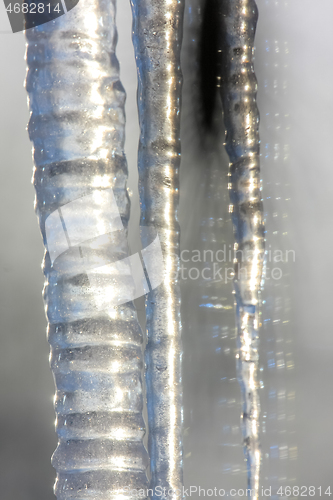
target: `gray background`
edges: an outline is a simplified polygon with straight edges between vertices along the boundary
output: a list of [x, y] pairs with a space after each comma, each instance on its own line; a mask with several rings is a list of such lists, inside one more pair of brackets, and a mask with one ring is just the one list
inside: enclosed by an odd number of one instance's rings
[[[259, 83], [259, 101], [261, 120], [263, 194], [266, 215], [267, 245], [277, 249], [295, 249], [297, 260], [283, 267], [283, 278], [277, 282], [267, 281], [264, 295], [263, 317], [265, 326], [261, 332], [263, 477], [263, 484], [321, 485], [325, 490], [331, 481], [333, 340], [331, 323], [332, 245], [332, 183], [331, 153], [332, 79], [333, 75], [331, 23], [333, 6], [330, 0], [315, 3], [308, 0], [258, 0], [260, 16], [256, 41], [256, 70]], [[0, 353], [1, 392], [0, 403], [0, 498], [4, 500], [47, 500], [52, 498], [53, 469], [50, 464], [50, 457], [56, 445], [52, 400], [54, 388], [48, 365], [48, 346], [45, 335], [46, 324], [41, 295], [43, 277], [40, 268], [43, 250], [33, 206], [31, 146], [26, 131], [28, 113], [23, 85], [25, 74], [23, 33], [11, 34], [5, 9], [0, 5], [1, 180], [0, 313], [1, 348]], [[239, 391], [234, 368], [233, 310], [230, 284], [221, 288], [192, 281], [182, 283], [183, 305], [185, 435], [184, 440], [185, 483], [207, 487], [244, 487], [244, 467], [239, 434]], [[187, 249], [205, 249], [204, 237], [213, 238], [215, 229], [209, 229], [209, 220], [219, 218], [224, 222], [217, 244], [232, 242], [226, 187], [227, 160], [222, 148], [222, 136], [207, 150], [200, 150], [197, 130], [193, 118], [195, 111], [195, 77], [191, 61], [195, 45], [197, 1], [187, 2], [183, 59], [185, 81], [183, 98], [181, 200], [182, 248]], [[131, 16], [129, 2], [120, 0], [118, 4], [119, 52], [121, 75], [127, 93], [127, 139], [126, 150], [130, 171], [130, 188], [133, 192], [132, 251], [137, 247], [136, 227], [138, 223], [136, 161], [138, 134], [136, 107], [136, 75], [131, 38]], [[218, 310], [200, 309], [203, 295], [217, 296], [224, 307]]]

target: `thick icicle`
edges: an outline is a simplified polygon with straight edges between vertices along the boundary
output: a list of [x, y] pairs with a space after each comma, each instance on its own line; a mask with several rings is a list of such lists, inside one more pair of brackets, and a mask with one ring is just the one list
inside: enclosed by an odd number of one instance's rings
[[179, 265], [179, 231], [178, 216], [180, 145], [180, 107], [181, 85], [180, 54], [184, 4], [184, 0], [131, 0], [133, 13], [133, 36], [138, 72], [138, 103], [141, 132], [139, 148], [139, 186], [141, 206], [141, 227], [148, 229], [142, 236], [143, 247], [147, 246], [157, 231], [161, 244], [164, 258], [165, 278], [161, 285], [149, 293], [146, 303], [148, 342], [145, 356], [149, 429], [149, 448], [152, 478], [151, 485], [159, 495], [158, 487], [174, 490], [172, 494], [159, 496], [162, 500], [176, 498], [178, 489], [182, 488], [182, 441], [181, 436], [182, 414], [181, 363], [182, 351], [180, 333], [180, 294], [177, 272]]
[[[127, 163], [124, 155], [125, 93], [119, 79], [119, 66], [115, 54], [117, 35], [115, 23], [115, 0], [81, 0], [79, 6], [56, 20], [26, 31], [28, 70], [26, 84], [31, 114], [28, 130], [34, 146], [34, 183], [36, 191], [36, 210], [46, 250], [44, 262], [45, 284], [44, 295], [51, 355], [51, 363], [56, 385], [55, 403], [56, 425], [59, 442], [52, 461], [57, 471], [55, 490], [58, 500], [85, 499], [108, 500], [122, 498], [119, 490], [147, 488], [147, 453], [143, 445], [144, 425], [142, 414], [142, 334], [132, 301], [111, 307], [121, 297], [125, 297], [132, 285], [130, 265], [124, 260], [120, 269], [105, 264], [127, 258], [126, 237], [130, 206], [127, 190]], [[120, 216], [113, 232], [109, 220], [117, 221], [116, 210]], [[80, 246], [71, 246], [70, 241], [80, 241]], [[112, 210], [112, 200], [117, 202], [117, 208]], [[126, 498], [138, 498], [134, 493]]]
[[258, 357], [259, 300], [264, 254], [264, 235], [263, 212], [260, 187], [259, 152], [259, 115], [256, 102], [257, 84], [253, 66], [254, 40], [258, 14], [255, 0], [229, 0], [221, 3], [222, 15], [222, 51], [221, 90], [226, 130], [226, 147], [230, 160], [230, 195], [232, 206], [235, 235], [235, 248], [237, 255], [234, 281], [237, 307], [238, 351], [238, 375], [242, 390], [243, 398], [242, 422], [245, 454], [247, 462], [249, 487], [254, 489], [253, 498], [258, 499], [261, 454], [259, 439], [259, 421], [260, 407], [257, 375]]

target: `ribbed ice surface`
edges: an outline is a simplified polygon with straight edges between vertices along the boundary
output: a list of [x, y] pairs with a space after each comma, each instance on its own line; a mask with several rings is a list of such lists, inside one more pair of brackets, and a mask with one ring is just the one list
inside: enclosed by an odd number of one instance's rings
[[235, 233], [235, 248], [237, 252], [237, 260], [235, 266], [235, 287], [237, 307], [238, 351], [238, 373], [243, 395], [243, 407], [242, 420], [245, 454], [247, 460], [249, 484], [255, 491], [254, 499], [258, 496], [261, 454], [259, 440], [259, 416], [260, 408], [257, 377], [258, 359], [259, 298], [264, 252], [264, 236], [263, 213], [260, 188], [259, 155], [259, 115], [256, 102], [257, 83], [253, 66], [254, 40], [258, 13], [254, 0], [230, 0], [222, 5], [223, 28], [221, 86], [221, 93], [224, 111], [224, 118], [227, 132], [226, 147], [230, 160], [229, 186]]
[[[148, 234], [157, 232], [161, 243], [165, 268], [165, 278], [162, 284], [148, 295], [146, 305], [148, 341], [146, 352], [146, 371], [149, 429], [149, 448], [153, 488], [160, 486], [175, 491], [168, 496], [159, 496], [162, 500], [175, 498], [177, 489], [182, 488], [182, 442], [181, 437], [182, 415], [181, 364], [182, 349], [180, 335], [180, 293], [177, 272], [179, 265], [179, 232], [178, 215], [180, 148], [180, 105], [181, 87], [180, 54], [184, 0], [132, 0], [133, 18], [133, 40], [138, 70], [138, 103], [141, 132], [139, 148], [139, 185], [141, 208], [141, 225], [149, 228]], [[150, 242], [143, 236], [143, 247]]]
[[[51, 347], [51, 363], [56, 385], [55, 403], [56, 425], [59, 442], [52, 461], [57, 471], [55, 490], [58, 500], [108, 500], [121, 498], [119, 490], [126, 487], [138, 490], [147, 486], [147, 453], [143, 445], [144, 425], [142, 414], [142, 371], [143, 367], [142, 334], [132, 302], [112, 307], [111, 302], [125, 294], [132, 286], [131, 270], [125, 263], [121, 270], [114, 268], [111, 275], [104, 264], [127, 257], [126, 233], [130, 206], [126, 188], [127, 166], [124, 154], [124, 112], [125, 92], [119, 80], [119, 68], [115, 53], [117, 34], [115, 24], [115, 0], [81, 0], [79, 6], [57, 20], [27, 31], [27, 58], [28, 70], [26, 83], [30, 108], [29, 134], [34, 146], [34, 183], [36, 191], [36, 210], [46, 249], [44, 264], [45, 283], [44, 296], [48, 325], [48, 336]], [[50, 251], [51, 241], [47, 240], [46, 219], [56, 212], [62, 217], [63, 229], [54, 227], [52, 244], [59, 245], [54, 231], [70, 240], [72, 229], [82, 236], [80, 246], [71, 246], [51, 264]], [[108, 232], [110, 206], [105, 201], [106, 190], [113, 190], [124, 229]], [[72, 220], [64, 206], [80, 197], [85, 201]], [[90, 267], [90, 280], [87, 272], [87, 261]], [[137, 498], [133, 493], [125, 498]]]

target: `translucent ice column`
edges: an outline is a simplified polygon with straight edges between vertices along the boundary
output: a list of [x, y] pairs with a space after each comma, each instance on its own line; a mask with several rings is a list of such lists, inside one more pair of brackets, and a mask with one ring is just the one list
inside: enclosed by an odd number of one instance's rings
[[[127, 163], [124, 155], [125, 93], [119, 79], [119, 66], [115, 54], [117, 35], [115, 23], [115, 0], [81, 0], [79, 6], [59, 19], [26, 31], [28, 72], [26, 83], [31, 114], [28, 130], [34, 147], [34, 184], [36, 191], [35, 206], [46, 250], [43, 266], [45, 277], [44, 299], [48, 325], [48, 336], [51, 347], [51, 363], [56, 385], [55, 403], [56, 425], [59, 442], [52, 461], [57, 471], [55, 490], [58, 500], [77, 499], [119, 499], [123, 488], [138, 489], [147, 487], [147, 454], [143, 444], [144, 426], [142, 415], [142, 334], [133, 304], [125, 298], [131, 295], [132, 277], [127, 255], [126, 233], [130, 206], [127, 191]], [[137, 497], [134, 493], [126, 498]]]
[[176, 498], [176, 490], [182, 487], [182, 443], [181, 438], [182, 416], [181, 363], [182, 349], [180, 335], [180, 293], [177, 273], [179, 265], [179, 235], [178, 212], [180, 148], [180, 107], [181, 85], [180, 56], [184, 0], [132, 0], [133, 20], [133, 40], [138, 71], [138, 103], [141, 132], [139, 147], [139, 185], [141, 208], [141, 226], [147, 228], [142, 237], [143, 247], [150, 243], [145, 236], [151, 232], [150, 239], [157, 231], [161, 243], [164, 260], [165, 276], [163, 283], [148, 295], [146, 305], [148, 341], [145, 358], [147, 369], [146, 377], [149, 429], [149, 450], [151, 463], [152, 487], [160, 486], [175, 490], [168, 499]]
[[221, 93], [224, 111], [224, 119], [227, 132], [226, 141], [226, 148], [230, 161], [229, 185], [235, 235], [235, 246], [236, 256], [234, 285], [236, 296], [237, 310], [238, 350], [237, 358], [238, 368], [238, 375], [242, 390], [243, 398], [242, 426], [248, 473], [249, 486], [255, 490], [254, 498], [258, 499], [259, 480], [261, 456], [259, 441], [259, 419], [260, 407], [257, 376], [258, 364], [259, 297], [264, 253], [264, 236], [263, 213], [260, 186], [259, 155], [259, 115], [256, 102], [257, 84], [253, 66], [254, 40], [258, 13], [254, 0], [230, 0], [221, 4], [222, 14], [222, 52]]

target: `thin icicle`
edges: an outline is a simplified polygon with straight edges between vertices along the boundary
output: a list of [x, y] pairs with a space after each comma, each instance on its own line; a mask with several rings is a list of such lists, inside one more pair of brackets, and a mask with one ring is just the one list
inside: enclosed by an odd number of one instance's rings
[[252, 498], [257, 500], [259, 496], [259, 488], [261, 455], [259, 439], [259, 421], [260, 407], [257, 376], [258, 362], [259, 299], [264, 255], [264, 235], [263, 212], [260, 187], [259, 152], [259, 115], [256, 102], [257, 84], [253, 66], [254, 40], [258, 14], [255, 0], [229, 0], [221, 3], [222, 15], [222, 57], [221, 90], [227, 134], [226, 139], [226, 147], [230, 160], [230, 181], [229, 185], [235, 235], [235, 248], [237, 255], [234, 280], [237, 308], [238, 350], [238, 375], [242, 390], [243, 400], [242, 426], [243, 430], [245, 456], [247, 461], [249, 487], [255, 490]]
[[[56, 425], [59, 442], [52, 461], [57, 471], [55, 490], [58, 500], [82, 499], [117, 500], [123, 488], [136, 489], [147, 488], [147, 453], [143, 445], [144, 425], [142, 414], [143, 403], [141, 378], [143, 365], [142, 334], [132, 302], [118, 300], [119, 306], [111, 307], [119, 298], [127, 296], [132, 286], [131, 270], [126, 259], [128, 251], [126, 237], [130, 206], [127, 190], [127, 166], [124, 154], [125, 93], [119, 79], [119, 66], [115, 54], [117, 35], [115, 23], [115, 0], [81, 0], [79, 6], [57, 20], [26, 31], [28, 72], [26, 83], [30, 108], [29, 134], [34, 146], [36, 210], [46, 250], [44, 262], [45, 285], [44, 296], [51, 350], [51, 363], [56, 385], [55, 403]], [[108, 263], [122, 260], [121, 268]], [[134, 493], [125, 497], [132, 499], [140, 497]]]
[[[149, 429], [149, 448], [152, 478], [151, 487], [155, 489], [153, 498], [172, 500], [177, 497], [177, 490], [182, 489], [182, 408], [181, 363], [182, 350], [180, 334], [180, 294], [177, 272], [179, 265], [179, 233], [178, 214], [180, 147], [180, 104], [181, 88], [180, 53], [184, 4], [184, 0], [131, 0], [133, 13], [133, 39], [138, 70], [138, 103], [141, 132], [139, 148], [139, 187], [141, 206], [141, 227], [149, 229], [141, 235], [144, 248], [150, 243], [147, 232], [152, 239], [157, 231], [161, 244], [164, 258], [165, 278], [162, 284], [147, 295], [146, 306], [148, 341], [145, 358], [147, 369], [146, 375]], [[173, 493], [160, 496], [158, 487], [173, 490]]]

